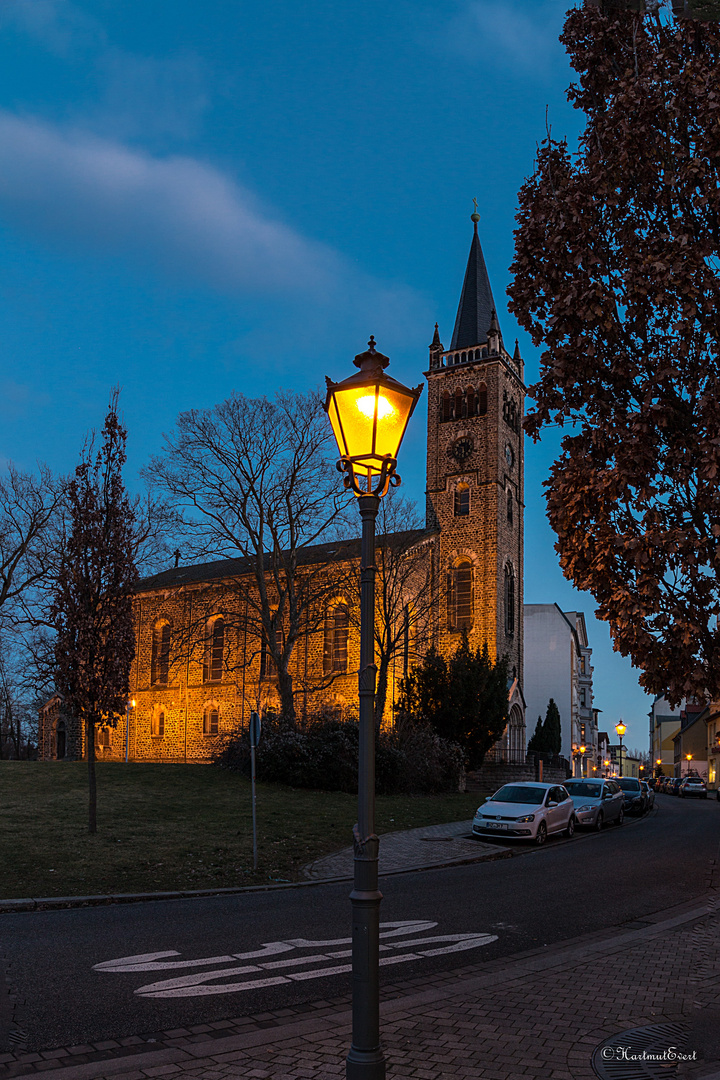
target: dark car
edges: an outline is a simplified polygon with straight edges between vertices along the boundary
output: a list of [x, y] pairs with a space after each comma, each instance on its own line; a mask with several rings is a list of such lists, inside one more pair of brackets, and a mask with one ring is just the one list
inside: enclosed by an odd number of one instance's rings
[[679, 778], [670, 778], [666, 787], [666, 793], [670, 795], [677, 795], [677, 789], [680, 782]]
[[707, 799], [707, 788], [705, 782], [699, 777], [691, 777], [684, 777], [678, 788], [678, 796], [682, 798], [687, 797], [698, 797]]
[[646, 795], [639, 780], [632, 777], [621, 777], [616, 781], [623, 790], [624, 798], [624, 807], [625, 813], [643, 814], [647, 805], [647, 800]]

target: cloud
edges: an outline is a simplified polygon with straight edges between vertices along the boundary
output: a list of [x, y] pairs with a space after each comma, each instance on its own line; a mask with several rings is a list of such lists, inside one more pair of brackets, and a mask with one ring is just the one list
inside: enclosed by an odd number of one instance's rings
[[467, 0], [447, 26], [446, 43], [449, 50], [479, 64], [497, 66], [510, 64], [536, 76], [545, 76], [561, 62], [564, 54], [558, 38], [562, 28], [565, 4], [558, 5], [557, 0], [539, 0], [530, 4], [525, 0]]
[[98, 22], [69, 0], [3, 0], [0, 4], [0, 27], [12, 27], [36, 40], [51, 52], [64, 56], [80, 47], [96, 47], [105, 42], [105, 34]]
[[210, 165], [187, 156], [154, 157], [147, 152], [76, 130], [69, 131], [35, 120], [0, 112], [0, 213], [8, 223], [40, 235], [109, 254], [131, 254], [171, 274], [224, 289], [300, 293], [334, 291], [338, 277], [347, 277], [348, 268], [333, 249], [305, 237], [273, 216], [252, 193]]

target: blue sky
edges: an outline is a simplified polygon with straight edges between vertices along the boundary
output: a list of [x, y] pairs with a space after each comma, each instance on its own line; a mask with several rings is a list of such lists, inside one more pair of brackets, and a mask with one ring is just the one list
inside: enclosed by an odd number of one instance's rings
[[[74, 466], [87, 429], [101, 425], [111, 385], [119, 382], [129, 438], [129, 485], [182, 409], [212, 405], [236, 389], [252, 397], [282, 387], [305, 389], [345, 375], [371, 332], [391, 359], [393, 375], [414, 384], [425, 367], [434, 322], [449, 345], [471, 234], [471, 197], [479, 199], [481, 237], [496, 300], [504, 308], [517, 190], [532, 168], [536, 145], [545, 135], [546, 107], [554, 133], [576, 137], [580, 119], [564, 100], [570, 72], [559, 38], [566, 0], [369, 0], [339, 4], [334, 0], [217, 0], [202, 5], [188, 0], [0, 0], [0, 455], [28, 468], [39, 458], [63, 472]], [[594, 654], [596, 703], [607, 726], [623, 716], [629, 726], [626, 744], [646, 747], [649, 702], [628, 662], [613, 653], [606, 627], [594, 621], [592, 597], [574, 592], [559, 570], [539, 487], [560, 441], [552, 437], [527, 447], [525, 600], [585, 611]], [[424, 424], [417, 419], [404, 446], [401, 467], [407, 494], [424, 502]], [[503, 309], [499, 316], [506, 343], [519, 336], [529, 384], [537, 377], [537, 354]]]

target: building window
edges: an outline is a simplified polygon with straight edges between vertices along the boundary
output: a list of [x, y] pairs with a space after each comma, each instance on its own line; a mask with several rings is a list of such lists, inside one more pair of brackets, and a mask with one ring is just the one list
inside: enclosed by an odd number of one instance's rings
[[208, 622], [206, 635], [203, 677], [205, 682], [220, 681], [223, 675], [223, 668], [225, 637], [224, 620], [223, 616], [217, 616]]
[[458, 562], [449, 575], [449, 588], [448, 592], [449, 608], [449, 625], [451, 629], [459, 631], [464, 629], [471, 630], [473, 625], [473, 569], [472, 564], [469, 560], [463, 559]]
[[515, 630], [515, 585], [514, 570], [509, 564], [505, 569], [504, 584], [505, 632], [509, 635], [513, 635]]
[[405, 604], [403, 611], [403, 632], [402, 636], [403, 654], [403, 676], [407, 677], [409, 670], [410, 648], [410, 610], [409, 605]]
[[101, 727], [95, 726], [95, 746], [97, 750], [109, 750], [111, 747], [110, 727]]
[[348, 656], [349, 613], [347, 605], [343, 604], [336, 604], [327, 614], [325, 625], [323, 660], [324, 674], [328, 675], [333, 672], [347, 672]]
[[508, 489], [507, 494], [507, 519], [508, 525], [513, 526], [514, 521], [513, 500], [513, 496], [512, 491]]
[[151, 717], [151, 738], [164, 739], [165, 719], [165, 708], [156, 706]]
[[210, 705], [205, 708], [203, 718], [203, 734], [207, 736], [214, 736], [218, 735], [219, 711], [216, 705]]
[[463, 414], [463, 395], [461, 389], [457, 389], [455, 393], [454, 404], [454, 417], [456, 420], [462, 418]]
[[454, 512], [455, 516], [465, 516], [470, 514], [470, 490], [467, 484], [461, 483], [455, 488], [454, 503]]
[[58, 720], [56, 728], [56, 757], [59, 761], [65, 758], [66, 750], [66, 726], [64, 720]]
[[482, 383], [478, 390], [477, 409], [477, 416], [485, 416], [487, 412], [487, 387]]
[[451, 401], [449, 392], [446, 389], [441, 396], [441, 421], [449, 421], [451, 418]]
[[152, 644], [151, 675], [152, 684], [167, 685], [169, 674], [170, 644], [171, 626], [166, 619], [155, 624], [153, 629]]

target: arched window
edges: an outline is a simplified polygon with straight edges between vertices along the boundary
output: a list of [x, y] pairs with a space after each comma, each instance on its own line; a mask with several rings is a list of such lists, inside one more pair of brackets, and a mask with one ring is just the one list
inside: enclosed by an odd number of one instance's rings
[[223, 675], [225, 637], [224, 618], [219, 615], [208, 621], [206, 634], [203, 678], [205, 682], [221, 680]]
[[109, 750], [111, 746], [110, 728], [106, 726], [102, 727], [95, 725], [95, 744], [96, 750]]
[[335, 672], [347, 672], [348, 657], [349, 611], [346, 604], [337, 604], [327, 614], [325, 625], [323, 660], [323, 667], [325, 675]]
[[508, 564], [505, 568], [504, 587], [505, 630], [507, 635], [513, 635], [515, 630], [515, 580], [513, 567]]
[[468, 484], [464, 483], [459, 483], [455, 489], [454, 502], [454, 512], [455, 516], [465, 516], [470, 514], [470, 490]]
[[472, 629], [473, 623], [474, 592], [473, 587], [473, 570], [472, 563], [467, 559], [461, 559], [453, 568], [449, 576], [448, 604], [449, 610], [449, 625], [451, 629], [459, 631]]
[[447, 421], [451, 419], [451, 401], [449, 392], [446, 389], [441, 396], [441, 421]]
[[512, 490], [508, 488], [507, 495], [507, 521], [510, 526], [512, 526], [514, 522], [513, 501], [513, 497]]
[[457, 389], [455, 393], [454, 402], [454, 418], [459, 420], [462, 416], [463, 408], [463, 395], [461, 389]]
[[216, 703], [212, 703], [206, 706], [203, 716], [203, 734], [206, 736], [216, 736], [218, 733], [219, 719], [219, 711]]
[[477, 411], [477, 415], [482, 416], [487, 414], [487, 389], [485, 385], [481, 384], [478, 391]]
[[160, 739], [164, 738], [165, 720], [165, 710], [164, 706], [155, 706], [151, 719], [151, 737]]
[[158, 684], [167, 685], [169, 676], [170, 644], [171, 629], [170, 624], [167, 620], [161, 620], [156, 623], [153, 629], [152, 644], [151, 673], [151, 684]]
[[470, 387], [466, 391], [466, 414], [468, 417], [472, 417], [476, 415], [476, 400], [474, 388]]
[[58, 720], [56, 730], [56, 757], [59, 761], [65, 758], [66, 750], [66, 728], [65, 721], [61, 720]]

